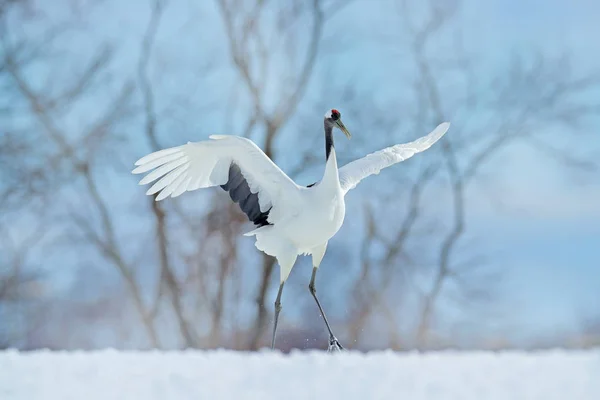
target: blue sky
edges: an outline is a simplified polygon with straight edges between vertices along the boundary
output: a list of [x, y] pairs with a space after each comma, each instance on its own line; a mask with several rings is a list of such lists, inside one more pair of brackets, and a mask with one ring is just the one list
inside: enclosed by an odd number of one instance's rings
[[[510, 187], [509, 207], [517, 211], [502, 215], [507, 218], [497, 222], [498, 236], [502, 235], [504, 250], [502, 256], [509, 268], [508, 300], [516, 306], [522, 319], [533, 316], [537, 322], [532, 330], [558, 329], [567, 330], [576, 325], [583, 315], [597, 315], [600, 308], [600, 180], [597, 174], [587, 174], [582, 183], [574, 183], [569, 175], [559, 172], [551, 160], [531, 155], [526, 159], [520, 158], [511, 160], [513, 174], [509, 177]], [[477, 21], [477, 16], [487, 14], [475, 28], [478, 34], [468, 36], [489, 38], [497, 47], [498, 51], [531, 46], [540, 46], [549, 50], [569, 53], [576, 60], [575, 69], [588, 72], [600, 70], [600, 46], [595, 38], [600, 34], [596, 19], [600, 12], [600, 3], [593, 1], [490, 1], [480, 2], [472, 8], [466, 7], [469, 21]], [[596, 124], [592, 129], [596, 130], [595, 142], [573, 146], [598, 150], [600, 146], [600, 127]], [[528, 174], [518, 174], [517, 169], [526, 170]], [[499, 168], [507, 167], [500, 162]]]
[[[505, 275], [499, 307], [507, 318], [532, 330], [532, 334], [554, 328], [567, 329], [584, 315], [597, 313], [600, 303], [600, 182], [595, 175], [583, 174], [583, 184], [573, 184], [569, 176], [550, 159], [526, 147], [516, 146], [494, 158], [487, 167], [497, 177], [484, 190], [472, 190], [468, 199], [468, 221], [475, 234], [486, 234], [486, 240], [481, 240]], [[569, 53], [576, 62], [573, 68], [586, 72], [600, 69], [600, 48], [595, 38], [600, 32], [597, 26], [600, 5], [593, 1], [473, 1], [465, 1], [458, 19], [467, 52], [484, 55], [480, 68], [498, 68], [497, 60], [503, 60], [512, 52], [539, 49], [552, 53]], [[369, 7], [370, 2], [358, 1], [340, 11], [326, 28], [323, 49], [339, 51], [340, 57], [326, 58], [327, 62], [319, 65], [317, 71], [330, 70], [336, 80], [355, 79], [358, 86], [378, 91], [376, 99], [386, 99], [385, 83], [395, 71], [385, 66], [390, 60], [389, 54], [370, 45], [374, 31], [393, 33], [402, 29], [393, 19], [387, 23], [387, 6]], [[218, 57], [222, 55], [224, 43], [189, 40], [181, 41], [182, 48], [172, 49], [170, 43], [193, 22], [178, 20], [175, 8], [167, 12], [158, 37], [156, 57], [171, 69], [186, 61], [170, 62], [172, 54], [187, 54], [194, 59], [194, 43], [211, 46]], [[323, 92], [317, 85], [323, 82], [318, 72], [306, 97], [310, 99]], [[144, 25], [146, 18], [132, 12], [126, 18]], [[600, 125], [594, 125], [598, 132], [596, 143], [589, 143], [591, 149], [600, 147]], [[337, 93], [329, 93], [333, 105], [342, 100]], [[345, 49], [335, 50], [337, 41], [348, 44]], [[347, 33], [348, 21], [352, 21], [352, 29]], [[203, 16], [207, 24], [211, 26], [210, 17]], [[345, 116], [347, 125], [353, 116]], [[526, 326], [531, 319], [537, 323]], [[189, 52], [181, 51], [189, 46]], [[576, 152], [579, 146], [572, 146]]]
[[[510, 325], [518, 327], [516, 335], [523, 337], [544, 333], [550, 330], [575, 330], [582, 317], [600, 313], [600, 179], [596, 173], [567, 173], [550, 158], [524, 146], [516, 146], [494, 158], [486, 171], [493, 171], [495, 178], [481, 190], [472, 191], [468, 199], [469, 227], [486, 238], [481, 240], [494, 263], [504, 271], [500, 309]], [[488, 61], [482, 68], [499, 68], [493, 61], [505, 59], [512, 52], [542, 49], [552, 54], [569, 54], [574, 61], [573, 70], [581, 72], [600, 71], [600, 44], [596, 38], [600, 35], [597, 18], [600, 13], [600, 3], [593, 1], [499, 1], [465, 1], [459, 19], [465, 46], [471, 53], [483, 53]], [[563, 132], [556, 132], [558, 142], [575, 154], [588, 151], [597, 155], [600, 148], [600, 126], [597, 119], [590, 127], [596, 133], [591, 142], [577, 142], [561, 136]], [[364, 9], [358, 5], [343, 10], [344, 19], [366, 20], [368, 24], [389, 23], [379, 9], [373, 9], [373, 15], [364, 15]], [[595, 91], [589, 98], [600, 99], [600, 91]], [[344, 23], [337, 20], [332, 25]]]
[[[517, 327], [516, 337], [528, 337], [554, 329], [574, 330], [583, 316], [600, 314], [600, 180], [596, 173], [565, 172], [554, 160], [526, 146], [512, 146], [509, 151], [499, 153], [485, 168], [482, 182], [468, 192], [467, 202], [469, 234], [476, 236], [481, 252], [488, 255], [493, 265], [502, 270], [501, 294], [495, 306], [507, 321], [506, 325]], [[463, 7], [456, 19], [468, 53], [485, 55], [477, 68], [496, 71], [506, 66], [501, 62], [513, 53], [541, 49], [550, 53], [568, 53], [574, 61], [573, 70], [584, 73], [600, 70], [600, 52], [598, 19], [600, 3], [592, 0], [566, 1], [469, 0], [463, 2]], [[178, 107], [175, 117], [160, 129], [174, 133], [162, 136], [165, 145], [175, 145], [188, 140], [197, 140], [223, 129], [222, 116], [217, 114], [206, 118], [197, 118], [202, 106], [226, 97], [221, 88], [233, 77], [226, 71], [209, 72], [213, 91], [207, 94], [188, 84], [194, 80], [194, 74], [185, 65], [217, 62], [227, 55], [226, 44], [215, 40], [210, 31], [223, 28], [213, 22], [218, 13], [211, 4], [204, 9], [191, 2], [169, 4], [158, 35], [154, 61], [165, 73], [155, 69], [152, 73], [161, 95], [157, 100], [158, 107], [167, 108], [172, 99], [194, 97], [189, 107]], [[370, 95], [369, 100], [385, 102], [403, 83], [404, 71], [389, 66], [404, 54], [389, 52], [386, 46], [375, 47], [370, 44], [402, 30], [389, 11], [392, 1], [373, 2], [357, 0], [337, 13], [325, 30], [322, 51], [332, 52], [319, 63], [305, 101], [317, 99], [335, 106], [343, 101], [342, 94], [322, 90], [328, 80], [353, 81], [359, 90]], [[138, 54], [129, 50], [130, 46], [136, 46], [149, 18], [148, 2], [139, 0], [131, 2], [106, 2], [106, 9], [90, 17], [93, 29], [88, 35], [120, 41], [116, 74], [133, 73]], [[590, 127], [596, 134], [589, 143], [578, 143], [558, 129], [552, 134], [568, 152], [600, 154], [600, 123], [597, 119]], [[306, 125], [319, 129], [323, 112], [301, 109], [302, 115], [309, 115], [314, 122]], [[85, 47], [85, 41], [75, 37], [68, 45], [84, 54], [90, 50]], [[292, 140], [293, 131], [289, 130], [278, 145], [284, 147]], [[358, 191], [348, 201], [357, 203], [365, 194]], [[352, 132], [352, 115], [344, 114], [344, 121]], [[348, 150], [350, 145], [344, 142], [339, 145], [340, 152]], [[136, 187], [124, 187], [125, 193], [132, 194]], [[234, 120], [232, 130], [242, 123]], [[493, 174], [494, 178], [486, 183], [486, 176]], [[600, 92], [589, 94], [600, 99]], [[194, 50], [201, 45], [205, 53]], [[205, 60], [207, 52], [213, 60]]]

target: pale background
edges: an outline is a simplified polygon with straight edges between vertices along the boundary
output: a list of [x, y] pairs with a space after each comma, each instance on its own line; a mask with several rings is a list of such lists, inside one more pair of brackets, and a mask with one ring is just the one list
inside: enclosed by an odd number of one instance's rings
[[[254, 248], [252, 240], [240, 234], [252, 228], [224, 191], [217, 189], [195, 192], [156, 205], [130, 172], [136, 159], [154, 150], [202, 139], [213, 133], [247, 135], [301, 185], [319, 180], [324, 162], [322, 118], [327, 109], [338, 108], [354, 139], [335, 138], [340, 165], [385, 146], [421, 137], [445, 119], [453, 123], [442, 144], [366, 180], [348, 195], [345, 225], [329, 245], [318, 279], [320, 297], [341, 343], [354, 349], [585, 347], [600, 344], [600, 94], [599, 2], [589, 1], [463, 1], [207, 0], [159, 1], [13, 0], [0, 4], [0, 346], [27, 349], [46, 347], [57, 349], [223, 347], [252, 350], [268, 344], [278, 269]], [[325, 348], [327, 336], [308, 289], [310, 262], [301, 258], [284, 291], [278, 348]]]

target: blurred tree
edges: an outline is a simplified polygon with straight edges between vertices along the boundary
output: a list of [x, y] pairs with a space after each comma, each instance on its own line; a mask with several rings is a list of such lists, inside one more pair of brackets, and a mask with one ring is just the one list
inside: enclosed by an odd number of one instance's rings
[[[398, 23], [404, 28], [401, 37], [391, 36], [392, 47], [401, 47], [397, 52], [411, 56], [402, 58], [401, 64], [412, 63], [415, 68], [413, 90], [402, 104], [412, 104], [403, 116], [416, 132], [423, 132], [441, 121], [453, 121], [452, 132], [444, 138], [441, 148], [442, 159], [419, 164], [411, 163], [413, 181], [397, 180], [395, 189], [386, 188], [386, 192], [407, 193], [405, 199], [394, 196], [378, 198], [376, 202], [367, 202], [364, 214], [366, 230], [361, 249], [361, 268], [354, 286], [354, 300], [353, 321], [349, 323], [350, 341], [359, 340], [361, 333], [366, 333], [366, 323], [382, 319], [387, 322], [388, 344], [393, 348], [417, 346], [421, 348], [437, 347], [436, 341], [448, 344], [454, 340], [438, 331], [434, 342], [429, 336], [434, 320], [436, 306], [446, 291], [446, 300], [457, 301], [448, 295], [459, 290], [459, 307], [490, 301], [498, 275], [469, 237], [466, 223], [468, 210], [468, 191], [471, 187], [487, 185], [494, 176], [486, 172], [484, 181], [476, 179], [485, 163], [517, 143], [533, 145], [538, 151], [548, 152], [566, 168], [597, 170], [597, 163], [559, 150], [552, 144], [556, 139], [548, 128], [560, 126], [571, 135], [592, 135], [581, 127], [591, 117], [598, 115], [599, 103], [587, 96], [591, 88], [599, 88], [599, 76], [578, 76], [572, 72], [567, 56], [551, 57], [540, 54], [523, 58], [517, 55], [508, 60], [508, 69], [495, 76], [476, 69], [478, 55], [468, 54], [465, 49], [459, 24], [453, 23], [460, 7], [459, 1], [443, 3], [432, 1], [421, 3], [403, 0], [396, 2]], [[441, 221], [430, 212], [432, 204], [423, 194], [436, 177], [444, 180], [448, 192], [440, 197], [451, 202], [450, 214]], [[405, 329], [411, 324], [398, 322], [397, 318], [404, 313], [412, 316], [407, 307], [399, 307], [399, 301], [417, 290], [420, 308], [414, 332]], [[437, 42], [443, 36], [456, 38], [452, 50], [439, 55]], [[429, 265], [435, 266], [423, 282], [415, 268], [417, 264], [422, 271]], [[406, 211], [397, 213], [401, 220], [391, 219], [387, 210], [406, 207]], [[419, 225], [427, 227], [424, 236], [416, 231]], [[365, 114], [376, 114], [377, 110], [363, 110]], [[400, 128], [397, 124], [386, 129], [393, 131]], [[371, 253], [374, 246], [378, 248], [376, 257]], [[480, 114], [479, 118], [471, 117], [475, 110]], [[419, 241], [410, 247], [410, 240]]]
[[[470, 192], [487, 190], [496, 175], [483, 167], [516, 145], [529, 145], [558, 161], [562, 167], [595, 170], [596, 163], [561, 149], [550, 127], [556, 127], [578, 138], [592, 134], [583, 129], [588, 118], [599, 113], [598, 100], [584, 94], [598, 86], [598, 77], [573, 72], [569, 57], [543, 54], [512, 55], [503, 60], [505, 68], [478, 68], [487, 55], [468, 52], [461, 37], [460, 2], [398, 1], [385, 13], [397, 23], [363, 36], [369, 47], [389, 54], [389, 69], [401, 71], [409, 89], [378, 99], [371, 87], [363, 94], [355, 83], [331, 78], [332, 59], [353, 48], [339, 36], [327, 37], [327, 24], [354, 2], [325, 0], [270, 2], [255, 0], [217, 0], [213, 3], [149, 0], [145, 6], [106, 2], [65, 2], [57, 9], [26, 1], [0, 2], [0, 234], [8, 239], [0, 243], [0, 320], [0, 345], [11, 346], [175, 348], [224, 346], [252, 350], [264, 345], [274, 264], [272, 258], [260, 255], [248, 241], [237, 241], [249, 223], [224, 192], [213, 190], [158, 203], [151, 197], [143, 199], [129, 174], [134, 159], [150, 151], [182, 143], [214, 130], [250, 137], [294, 178], [322, 163], [315, 134], [298, 145], [293, 132], [318, 126], [302, 122], [331, 108], [329, 93], [340, 93], [340, 107], [353, 117], [353, 132], [382, 132], [378, 135], [354, 135], [352, 150], [340, 155], [340, 164], [386, 145], [412, 139], [443, 120], [452, 120], [452, 128], [439, 147], [372, 181], [348, 198], [349, 210], [364, 219], [349, 221], [338, 239], [332, 243], [325, 264], [344, 264], [346, 276], [342, 283], [334, 266], [323, 268], [323, 291], [337, 294], [323, 301], [336, 302], [340, 313], [332, 316], [352, 347], [427, 348], [457, 344], [457, 334], [438, 316], [441, 303], [466, 308], [480, 305], [488, 314], [498, 270], [478, 248], [487, 237], [468, 225]], [[285, 326], [290, 334], [286, 347], [317, 347], [318, 328]], [[128, 16], [131, 6], [137, 27], [118, 22], [118, 32], [98, 31], [113, 7]], [[307, 289], [303, 286], [307, 312], [319, 323]], [[289, 161], [283, 148], [293, 148], [295, 161]], [[189, 22], [176, 19], [189, 14]]]

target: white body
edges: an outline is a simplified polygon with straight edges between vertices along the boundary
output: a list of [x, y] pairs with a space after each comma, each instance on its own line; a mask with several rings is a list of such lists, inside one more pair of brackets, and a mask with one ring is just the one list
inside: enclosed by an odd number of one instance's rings
[[158, 193], [156, 200], [178, 196], [186, 191], [225, 184], [228, 180], [229, 167], [233, 162], [238, 166], [252, 193], [258, 194], [260, 211], [265, 212], [269, 210], [268, 221], [271, 225], [262, 226], [245, 235], [256, 237], [256, 247], [267, 254], [276, 257], [281, 268], [281, 283], [287, 278], [299, 254], [313, 254], [313, 266], [318, 267], [325, 253], [328, 240], [336, 234], [342, 225], [345, 217], [344, 195], [362, 179], [428, 148], [443, 136], [449, 127], [449, 123], [443, 123], [428, 135], [409, 143], [392, 146], [350, 163], [338, 170], [336, 155], [333, 147], [326, 163], [322, 180], [311, 187], [298, 186], [282, 171], [250, 140], [234, 136], [211, 136], [211, 140], [193, 143], [153, 153], [135, 162], [138, 166], [132, 173], [142, 173], [154, 170], [141, 180], [140, 185], [159, 179], [146, 193], [153, 194]]
[[256, 230], [270, 228], [290, 241], [294, 247], [298, 249], [298, 254], [312, 254], [312, 248], [325, 244], [342, 226], [345, 214], [344, 194], [339, 183], [335, 153], [333, 151], [326, 165], [326, 172], [323, 180], [309, 188], [301, 188], [299, 195], [299, 202], [295, 212], [290, 212], [288, 217], [279, 221], [276, 226], [267, 226]]
[[345, 209], [344, 192], [341, 187], [338, 172], [335, 152], [333, 149], [326, 164], [324, 176], [322, 180], [310, 188], [299, 187], [297, 202], [294, 208], [290, 207], [287, 215], [275, 224], [261, 227], [246, 234], [246, 236], [256, 235], [256, 248], [277, 258], [281, 268], [280, 275], [280, 281], [285, 281], [289, 275], [298, 255], [313, 255], [313, 265], [318, 267], [324, 255], [329, 239], [335, 235], [342, 226], [345, 215]]

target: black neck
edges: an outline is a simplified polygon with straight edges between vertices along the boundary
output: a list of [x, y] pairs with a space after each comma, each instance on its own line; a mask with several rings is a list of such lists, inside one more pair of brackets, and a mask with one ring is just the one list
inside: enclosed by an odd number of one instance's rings
[[328, 160], [332, 149], [334, 148], [333, 133], [333, 127], [325, 121], [325, 138], [326, 156], [326, 160]]

